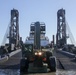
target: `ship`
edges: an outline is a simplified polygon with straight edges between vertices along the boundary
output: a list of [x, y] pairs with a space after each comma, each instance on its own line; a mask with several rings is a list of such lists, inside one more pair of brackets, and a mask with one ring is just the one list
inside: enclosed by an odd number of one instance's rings
[[[41, 33], [40, 34], [40, 38], [41, 42], [40, 40], [41, 47], [45, 47], [48, 46], [49, 42], [49, 39], [46, 35], [45, 37], [46, 31], [46, 26], [44, 22], [39, 22], [40, 26]], [[38, 23], [36, 22], [32, 22], [30, 26], [30, 30], [29, 35], [30, 36], [26, 37], [25, 44], [34, 44], [34, 40], [35, 28], [35, 23]]]

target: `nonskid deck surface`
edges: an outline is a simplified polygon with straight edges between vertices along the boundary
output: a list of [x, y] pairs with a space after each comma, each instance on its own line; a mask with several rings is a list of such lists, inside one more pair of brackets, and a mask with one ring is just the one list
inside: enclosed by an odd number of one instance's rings
[[59, 61], [60, 61], [65, 70], [65, 71], [70, 70], [76, 70], [76, 61], [74, 57], [68, 56], [64, 53], [62, 53], [58, 51], [57, 53], [56, 51], [57, 64], [57, 69], [61, 70], [59, 69], [61, 69], [60, 66]]
[[1, 58], [0, 63], [0, 69], [20, 69], [20, 61], [22, 57], [22, 53], [20, 49], [20, 51], [15, 53], [14, 52], [9, 54], [10, 56], [8, 58], [8, 56]]
[[17, 50], [14, 54], [14, 52], [9, 54], [11, 55], [9, 57], [7, 56], [1, 59], [0, 62], [1, 60], [0, 65], [0, 69], [19, 69], [19, 66], [21, 58], [21, 50], [18, 51]]
[[[57, 69], [60, 70], [61, 69], [58, 59], [60, 60], [63, 65], [66, 71], [67, 70], [76, 70], [76, 60], [75, 62], [74, 58], [72, 58], [65, 56], [66, 55], [59, 52], [54, 51], [53, 54], [56, 58], [57, 59], [56, 63], [57, 61]], [[20, 69], [20, 65], [21, 55], [21, 51], [17, 53], [10, 57], [9, 58], [6, 62], [6, 59], [5, 61], [1, 63], [0, 64], [0, 69]], [[1, 62], [1, 59], [0, 61]]]

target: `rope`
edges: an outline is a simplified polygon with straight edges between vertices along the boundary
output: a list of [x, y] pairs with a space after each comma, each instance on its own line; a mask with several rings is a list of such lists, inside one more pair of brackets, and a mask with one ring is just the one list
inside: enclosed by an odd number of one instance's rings
[[72, 33], [68, 23], [66, 20], [66, 28], [68, 32], [68, 33], [71, 43], [75, 45], [76, 47], [76, 43]]
[[5, 45], [5, 44], [7, 40], [8, 35], [9, 37], [9, 29], [10, 23], [9, 23], [6, 30], [5, 34], [3, 38], [2, 44], [0, 45]]

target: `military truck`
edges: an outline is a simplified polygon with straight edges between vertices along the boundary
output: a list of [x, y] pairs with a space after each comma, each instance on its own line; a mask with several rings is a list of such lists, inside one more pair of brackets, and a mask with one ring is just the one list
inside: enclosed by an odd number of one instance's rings
[[[23, 73], [28, 73], [29, 67], [32, 62], [32, 67], [36, 68], [33, 70], [36, 70], [38, 67], [38, 71], [39, 69], [42, 70], [39, 68], [43, 68], [45, 66], [52, 72], [52, 71], [56, 71], [56, 59], [54, 55], [53, 57], [53, 53], [50, 51], [49, 46], [47, 50], [44, 46], [42, 49], [41, 45], [40, 40], [41, 42], [40, 37], [41, 32], [41, 28], [40, 24], [41, 26], [40, 22], [35, 22], [34, 27], [34, 44], [32, 43], [28, 44], [30, 43], [24, 44], [23, 45], [24, 48], [22, 48], [22, 58], [20, 62], [20, 72]], [[43, 65], [46, 63], [47, 65]], [[33, 71], [35, 72], [37, 71]], [[40, 70], [39, 72], [41, 72]]]

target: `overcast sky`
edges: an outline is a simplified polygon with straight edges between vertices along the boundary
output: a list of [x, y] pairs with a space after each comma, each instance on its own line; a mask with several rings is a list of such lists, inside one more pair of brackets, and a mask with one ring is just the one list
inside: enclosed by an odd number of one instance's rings
[[37, 21], [44, 22], [46, 25], [46, 36], [48, 36], [51, 42], [52, 38], [52, 35], [55, 35], [57, 31], [57, 11], [62, 8], [66, 10], [66, 19], [68, 23], [73, 35], [76, 41], [76, 0], [0, 0], [0, 44], [2, 43], [3, 39], [4, 36], [8, 25], [10, 22], [10, 16], [11, 18], [10, 12], [13, 8], [17, 9], [19, 12], [19, 29], [20, 35], [23, 39], [24, 42], [27, 36], [29, 36], [30, 26], [31, 22], [35, 22]]

